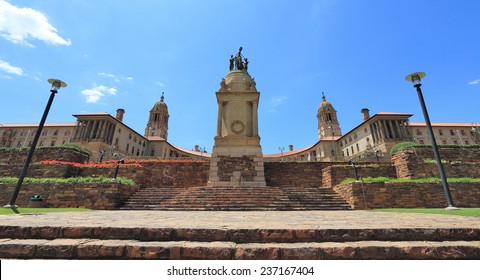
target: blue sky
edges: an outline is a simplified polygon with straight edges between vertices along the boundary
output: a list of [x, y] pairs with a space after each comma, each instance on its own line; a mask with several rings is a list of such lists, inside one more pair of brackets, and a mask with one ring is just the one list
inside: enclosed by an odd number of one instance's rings
[[361, 108], [369, 108], [372, 115], [378, 112], [398, 112], [415, 114], [410, 121], [424, 121], [415, 88], [403, 79], [411, 72], [422, 71], [427, 73], [422, 87], [432, 122], [466, 122], [479, 124], [480, 88], [480, 0], [397, 1], [369, 0], [317, 0], [283, 1], [279, 0], [211, 1], [178, 0], [172, 1], [67, 0], [24, 1], [0, 0], [0, 123], [39, 123], [49, 95], [48, 78], [60, 78], [68, 84], [56, 97], [46, 122], [75, 122], [74, 113], [107, 112], [114, 115], [117, 108], [125, 108], [124, 122], [142, 134], [148, 119], [148, 112], [164, 91], [170, 114], [168, 142], [189, 149], [197, 144], [211, 152], [215, 133], [217, 109], [215, 94], [221, 80], [228, 72], [228, 57], [243, 46], [243, 55], [249, 59], [249, 72], [255, 79], [261, 93], [259, 111], [259, 132], [264, 153], [275, 153], [292, 143], [296, 149], [313, 144], [318, 140], [316, 115], [323, 91], [336, 110], [344, 134], [362, 122]]

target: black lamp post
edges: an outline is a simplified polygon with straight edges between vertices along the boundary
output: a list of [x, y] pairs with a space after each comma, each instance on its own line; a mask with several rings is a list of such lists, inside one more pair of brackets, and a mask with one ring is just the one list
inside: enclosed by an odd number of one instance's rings
[[118, 172], [120, 165], [120, 164], [124, 164], [125, 162], [123, 158], [117, 161], [117, 163], [116, 168], [114, 174], [114, 178], [111, 179], [111, 182], [117, 182], [117, 178]]
[[283, 152], [285, 149], [285, 147], [278, 147], [278, 148], [281, 152], [281, 161], [283, 161]]
[[421, 89], [421, 78], [425, 77], [426, 74], [423, 72], [416, 72], [406, 76], [406, 80], [412, 82], [417, 91], [419, 99], [421, 105], [425, 120], [429, 136], [432, 143], [432, 147], [434, 155], [438, 168], [441, 179], [442, 184], [446, 197], [448, 205], [447, 209], [458, 209], [454, 205], [450, 192], [445, 173], [441, 160], [438, 149], [429, 117]]
[[23, 168], [21, 172], [16, 186], [13, 193], [9, 204], [3, 207], [10, 208], [18, 208], [15, 204], [21, 187], [24, 179], [27, 173], [29, 165], [32, 159], [37, 143], [39, 139], [45, 122], [55, 95], [61, 87], [66, 87], [67, 85], [63, 81], [56, 79], [48, 79], [48, 81], [52, 86], [51, 91], [50, 89], [51, 94], [46, 106], [44, 113], [40, 122], [36, 133], [24, 164]]
[[106, 151], [102, 150], [99, 152], [100, 156], [99, 162], [101, 163], [103, 160], [104, 154], [105, 156], [105, 152]]
[[348, 164], [353, 166], [354, 172], [354, 176], [356, 181], [357, 181], [358, 183], [359, 179], [355, 163], [351, 160], [350, 161], [349, 159]]

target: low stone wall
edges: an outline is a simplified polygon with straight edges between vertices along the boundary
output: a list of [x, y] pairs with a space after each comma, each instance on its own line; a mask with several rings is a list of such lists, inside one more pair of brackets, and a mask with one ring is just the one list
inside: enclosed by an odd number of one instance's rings
[[[50, 148], [48, 149], [36, 149], [33, 155], [32, 159], [32, 163], [44, 160], [56, 160], [60, 161], [71, 162], [83, 163], [88, 162], [89, 156], [75, 151], [70, 149], [58, 149]], [[7, 165], [20, 165], [22, 168], [27, 156], [28, 150], [24, 149], [20, 150], [14, 149], [8, 150], [0, 150], [0, 165], [4, 164]]]
[[[114, 183], [56, 183], [36, 184], [24, 183], [18, 196], [16, 204], [20, 207], [28, 207], [30, 199], [33, 195], [41, 195], [45, 207], [54, 208], [83, 208], [107, 210], [114, 210], [133, 194], [137, 190], [137, 186], [133, 186]], [[4, 205], [8, 204], [16, 184], [0, 184], [0, 203]]]
[[[353, 209], [388, 208], [444, 208], [448, 206], [443, 188], [441, 187], [440, 183], [363, 183], [363, 191], [362, 188], [362, 183], [355, 182], [335, 186], [333, 189], [338, 193], [351, 205]], [[455, 207], [476, 208], [480, 207], [480, 183], [451, 183], [449, 186]]]
[[151, 174], [146, 174], [146, 185], [168, 186], [174, 188], [194, 186], [206, 186], [208, 181], [210, 166], [209, 162], [198, 161], [200, 162], [172, 162], [152, 163], [145, 166], [147, 172], [151, 172]]
[[[434, 158], [433, 150], [430, 148], [420, 148], [416, 147], [403, 150], [397, 153], [392, 156], [392, 161], [396, 169], [398, 178], [418, 178], [439, 177], [438, 169], [437, 165], [433, 162]], [[440, 148], [439, 152], [445, 171], [447, 177], [451, 177], [458, 178], [465, 177], [480, 178], [480, 168], [476, 167], [480, 165], [480, 148], [468, 147], [469, 146], [461, 148], [453, 147], [452, 148], [444, 147]]]
[[[27, 177], [42, 178], [62, 178], [77, 177], [81, 170], [80, 168], [72, 165], [64, 164], [48, 165], [32, 163], [29, 167], [27, 174]], [[18, 177], [20, 174], [23, 167], [24, 166], [4, 165], [0, 167], [0, 177]]]
[[319, 162], [265, 162], [264, 166], [266, 182], [268, 186], [291, 186], [300, 187], [321, 186], [322, 182], [322, 169], [332, 164], [331, 163]]
[[[353, 166], [345, 165], [333, 165], [323, 169], [323, 175], [322, 186], [327, 187], [332, 187], [339, 184], [344, 180], [350, 178], [354, 178], [354, 170]], [[356, 166], [357, 172], [359, 177], [363, 178], [372, 177], [383, 177], [396, 178], [396, 174], [395, 167], [389, 164], [372, 164], [368, 165], [360, 165]]]

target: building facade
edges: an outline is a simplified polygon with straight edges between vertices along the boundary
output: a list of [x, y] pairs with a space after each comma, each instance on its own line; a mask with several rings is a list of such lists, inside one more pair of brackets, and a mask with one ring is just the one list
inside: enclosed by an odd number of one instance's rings
[[[77, 122], [53, 123], [45, 123], [37, 146], [60, 146], [67, 143], [74, 143], [91, 150], [93, 154], [92, 160], [97, 160], [101, 157], [107, 159], [131, 157], [184, 158], [184, 157], [209, 159], [212, 155], [197, 148], [193, 150], [175, 146], [167, 141], [169, 113], [163, 92], [160, 101], [156, 102], [149, 112], [147, 124], [143, 135], [137, 132], [123, 122], [125, 109], [118, 109], [115, 117], [105, 112], [99, 113], [73, 114]], [[317, 111], [318, 131], [318, 141], [310, 146], [295, 150], [291, 144], [288, 151], [275, 154], [263, 154], [264, 161], [372, 161], [389, 160], [390, 149], [397, 143], [411, 141], [421, 144], [431, 144], [426, 125], [422, 122], [410, 122], [409, 118], [413, 115], [406, 113], [379, 112], [371, 116], [367, 108], [361, 109], [362, 121], [359, 125], [342, 135], [335, 108], [323, 95]], [[465, 145], [480, 144], [480, 127], [473, 123], [434, 123], [432, 125], [437, 144], [452, 144]], [[39, 124], [0, 124], [0, 147], [19, 148], [30, 147]], [[217, 138], [230, 134], [235, 135], [237, 129], [254, 136], [258, 134], [258, 127], [254, 125], [242, 127], [242, 123], [249, 123], [250, 118], [256, 118], [256, 106], [241, 124], [237, 121], [234, 126], [225, 128], [221, 122], [217, 125]], [[218, 109], [221, 115], [222, 104]]]

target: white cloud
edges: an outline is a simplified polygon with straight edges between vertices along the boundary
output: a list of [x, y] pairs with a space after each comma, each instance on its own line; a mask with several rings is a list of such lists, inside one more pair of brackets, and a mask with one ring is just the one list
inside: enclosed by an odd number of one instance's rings
[[108, 73], [102, 72], [101, 72], [97, 75], [109, 78], [115, 81], [116, 82], [120, 82], [122, 80], [128, 81], [132, 81], [135, 79], [132, 77], [119, 77], [116, 75]]
[[86, 96], [86, 102], [89, 103], [96, 103], [103, 97], [107, 95], [116, 95], [117, 91], [117, 89], [112, 87], [109, 87], [101, 85], [97, 86], [94, 83], [94, 87], [89, 89], [82, 90], [81, 93], [82, 95]]
[[473, 85], [480, 84], [480, 79], [479, 79], [469, 82], [469, 85]]
[[19, 76], [23, 75], [23, 71], [21, 68], [10, 65], [8, 62], [1, 60], [0, 61], [0, 70], [3, 71], [8, 72], [6, 73], [14, 74]]
[[270, 108], [266, 111], [271, 112], [275, 112], [277, 107], [278, 107], [288, 98], [284, 97], [274, 97], [269, 100], [269, 106]]
[[29, 8], [19, 8], [3, 0], [0, 0], [0, 36], [14, 43], [33, 47], [33, 45], [27, 40], [34, 39], [40, 40], [53, 45], [63, 45], [70, 46], [72, 41], [64, 39], [57, 34], [58, 30], [49, 23], [47, 17], [39, 11]]
[[157, 85], [163, 88], [165, 87], [165, 84], [159, 81], [156, 81], [156, 85]]

